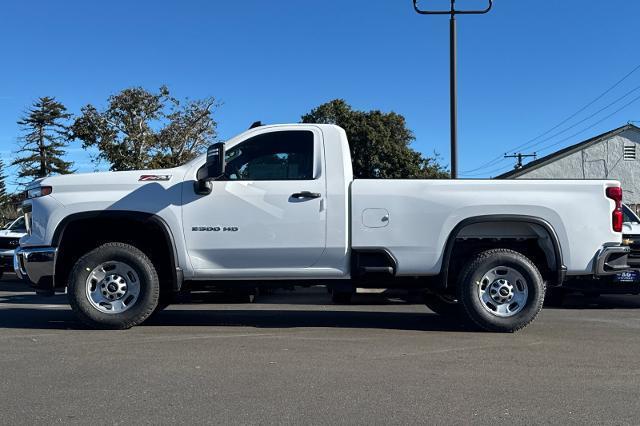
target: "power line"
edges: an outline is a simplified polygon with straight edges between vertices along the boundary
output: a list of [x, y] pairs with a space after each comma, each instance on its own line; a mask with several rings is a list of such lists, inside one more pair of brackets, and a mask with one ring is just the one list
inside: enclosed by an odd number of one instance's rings
[[640, 63], [623, 77], [587, 104], [552, 128], [509, 151], [513, 151], [524, 148], [528, 144], [546, 135], [560, 127], [581, 113], [601, 99], [609, 93], [637, 71], [640, 69]]
[[629, 106], [640, 100], [640, 96], [638, 96], [620, 108], [600, 120], [580, 131], [568, 137], [554, 143], [546, 146], [540, 149], [540, 151], [544, 151], [561, 143], [569, 140], [576, 136], [577, 136], [594, 127], [623, 110]]
[[[600, 124], [635, 103], [640, 101], [640, 96], [637, 96], [629, 102], [624, 105], [613, 112], [594, 123], [583, 129], [578, 132], [571, 135], [558, 141], [540, 148], [539, 152], [545, 151], [560, 144], [569, 140], [583, 133]], [[473, 174], [465, 173], [464, 176], [472, 177], [475, 176], [490, 175], [496, 172], [503, 171], [505, 166], [500, 167], [492, 170]], [[505, 154], [505, 158], [512, 157]], [[634, 121], [630, 121], [631, 124]]]
[[505, 168], [510, 167], [512, 167], [509, 165], [503, 165], [491, 170], [474, 173], [465, 174], [462, 176], [469, 177], [476, 177], [488, 175], [490, 176], [494, 174], [494, 173], [505, 172]]
[[504, 157], [506, 159], [510, 158], [514, 158], [518, 161], [516, 161], [516, 165], [513, 167], [516, 169], [521, 169], [523, 166], [523, 160], [524, 158], [533, 157], [535, 161], [536, 157], [537, 159], [537, 155], [535, 152], [532, 154], [523, 154], [520, 152], [518, 153], [513, 155], [509, 155], [505, 154]]
[[634, 92], [640, 89], [640, 86], [638, 86], [633, 89], [627, 92], [622, 96], [583, 119], [577, 122], [561, 131], [541, 140], [530, 146], [526, 149], [531, 149], [545, 142], [553, 139], [556, 137], [561, 135], [596, 116], [602, 112], [608, 109], [622, 100], [626, 98]]
[[463, 175], [467, 175], [470, 173], [472, 173], [485, 168], [496, 164], [505, 160], [503, 156], [501, 155], [492, 159], [473, 169], [472, 169], [462, 172]]
[[[507, 152], [513, 152], [526, 146], [532, 142], [534, 142], [540, 138], [545, 136], [563, 125], [601, 99], [640, 69], [640, 63], [619, 80], [591, 101], [577, 111], [548, 130], [520, 145], [508, 150]], [[463, 174], [471, 173], [500, 162], [503, 158], [502, 156], [498, 156], [473, 169], [467, 170]]]

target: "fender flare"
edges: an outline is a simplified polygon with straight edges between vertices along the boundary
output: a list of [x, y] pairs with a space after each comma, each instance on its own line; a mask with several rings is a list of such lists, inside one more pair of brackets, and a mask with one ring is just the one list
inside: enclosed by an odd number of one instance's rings
[[75, 213], [65, 217], [57, 226], [54, 232], [51, 245], [54, 247], [59, 247], [68, 226], [73, 223], [81, 220], [92, 219], [111, 219], [116, 220], [120, 219], [131, 220], [146, 223], [152, 223], [162, 230], [163, 236], [170, 249], [171, 270], [173, 271], [173, 290], [178, 292], [181, 288], [184, 280], [183, 275], [183, 271], [180, 265], [175, 242], [175, 238], [169, 226], [165, 220], [156, 214], [146, 212], [119, 210], [105, 210], [101, 211], [91, 211]]
[[441, 285], [446, 288], [448, 281], [449, 265], [454, 246], [458, 235], [463, 228], [470, 225], [481, 223], [504, 222], [515, 222], [532, 224], [540, 226], [547, 232], [553, 246], [556, 267], [557, 281], [556, 286], [560, 286], [563, 282], [565, 278], [567, 269], [563, 261], [563, 256], [561, 246], [556, 232], [552, 225], [544, 219], [538, 217], [525, 215], [511, 215], [500, 214], [496, 215], [486, 215], [467, 218], [461, 221], [454, 227], [449, 236], [445, 245], [445, 249], [441, 269]]

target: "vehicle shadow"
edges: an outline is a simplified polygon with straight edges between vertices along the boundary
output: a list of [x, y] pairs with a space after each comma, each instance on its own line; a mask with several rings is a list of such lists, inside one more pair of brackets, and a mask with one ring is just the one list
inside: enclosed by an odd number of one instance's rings
[[[262, 329], [269, 328], [316, 328], [381, 329], [431, 331], [474, 331], [469, 325], [462, 321], [451, 321], [432, 313], [425, 307], [423, 312], [408, 312], [384, 311], [384, 304], [395, 310], [400, 303], [393, 300], [386, 302], [381, 298], [363, 298], [353, 306], [337, 306], [331, 304], [327, 295], [314, 298], [312, 294], [298, 294], [293, 293], [264, 296], [265, 303], [260, 302], [256, 304], [235, 303], [226, 295], [209, 295], [197, 298], [193, 303], [172, 305], [164, 311], [157, 313], [145, 322], [143, 326], [156, 327], [188, 326], [193, 327], [250, 327]], [[89, 329], [78, 321], [72, 311], [67, 306], [66, 295], [58, 295], [51, 297], [42, 297], [31, 294], [19, 293], [14, 295], [5, 293], [0, 298], [0, 328], [82, 330]], [[286, 304], [285, 309], [276, 309], [275, 304]], [[301, 308], [308, 305], [309, 309]], [[371, 304], [364, 302], [376, 302]]]
[[[300, 294], [293, 293], [266, 296], [267, 303], [260, 302], [256, 304], [232, 303], [224, 296], [209, 296], [188, 304], [170, 306], [167, 310], [158, 313], [144, 323], [143, 327], [250, 327], [260, 329], [329, 328], [452, 332], [473, 332], [477, 329], [462, 320], [455, 321], [433, 314], [425, 307], [423, 312], [397, 312], [399, 302], [390, 301], [386, 303], [380, 297], [374, 305], [374, 299], [364, 299], [352, 306], [340, 306], [329, 304], [327, 294], [317, 302], [310, 304], [312, 294]], [[42, 297], [27, 293], [9, 294], [5, 291], [0, 297], [0, 329], [88, 330], [88, 328], [78, 321], [67, 305], [66, 296]], [[640, 309], [640, 296], [602, 296], [594, 299], [581, 296], [569, 296], [563, 308], [544, 308], [569, 310], [582, 309]], [[286, 304], [285, 309], [277, 309], [276, 304]], [[384, 304], [389, 305], [389, 310], [384, 310]]]
[[12, 274], [10, 275], [5, 273], [4, 278], [0, 280], [0, 292], [9, 292], [13, 293], [22, 292], [33, 292], [30, 286], [25, 282], [18, 279]]
[[577, 294], [570, 294], [565, 297], [561, 307], [548, 307], [547, 305], [544, 309], [586, 310], [602, 310], [625, 309], [640, 309], [640, 296], [628, 295], [603, 295], [594, 297]]
[[356, 329], [377, 329], [419, 331], [474, 331], [473, 327], [462, 321], [452, 321], [432, 313], [425, 309], [425, 313], [391, 312], [361, 311], [349, 310], [297, 310], [245, 309], [201, 310], [175, 308], [159, 313], [143, 324], [148, 327], [167, 326], [187, 326], [191, 327], [206, 326], [231, 327], [250, 327], [263, 329], [290, 328], [333, 328]]
[[[327, 310], [275, 310], [253, 309], [226, 309], [216, 310], [214, 306], [209, 309], [180, 309], [179, 305], [154, 315], [144, 323], [142, 327], [249, 327], [261, 329], [326, 328], [406, 330], [411, 331], [474, 331], [472, 327], [462, 322], [450, 321], [426, 310], [422, 313]], [[18, 306], [6, 309], [0, 308], [0, 329], [85, 330], [89, 328], [78, 321], [70, 309], [49, 309]]]

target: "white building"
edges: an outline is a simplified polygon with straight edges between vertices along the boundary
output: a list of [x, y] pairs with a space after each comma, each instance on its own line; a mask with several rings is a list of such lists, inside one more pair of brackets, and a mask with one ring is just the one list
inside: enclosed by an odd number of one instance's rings
[[503, 174], [496, 178], [501, 179], [615, 179], [621, 182], [624, 195], [624, 202], [634, 207], [637, 211], [640, 207], [640, 128], [632, 124], [628, 124], [624, 126], [587, 140], [568, 147], [531, 162], [522, 167]]

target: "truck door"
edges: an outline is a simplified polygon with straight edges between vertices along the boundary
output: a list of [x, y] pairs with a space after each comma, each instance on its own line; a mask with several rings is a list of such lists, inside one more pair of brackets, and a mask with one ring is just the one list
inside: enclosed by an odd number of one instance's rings
[[204, 196], [196, 194], [192, 185], [186, 183], [183, 192], [183, 223], [186, 242], [192, 264], [198, 274], [249, 277], [258, 273], [261, 268], [277, 275], [276, 269], [297, 269], [312, 267], [323, 253], [326, 243], [326, 208], [325, 204], [326, 186], [322, 134], [316, 127], [259, 129], [245, 140], [226, 149], [227, 164], [224, 178], [214, 181], [212, 193]]

